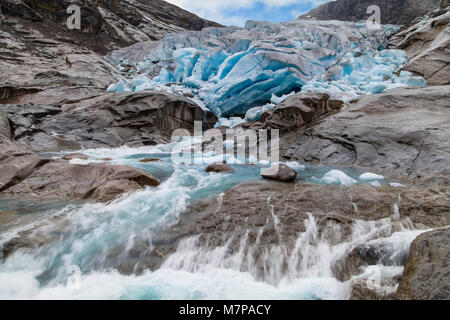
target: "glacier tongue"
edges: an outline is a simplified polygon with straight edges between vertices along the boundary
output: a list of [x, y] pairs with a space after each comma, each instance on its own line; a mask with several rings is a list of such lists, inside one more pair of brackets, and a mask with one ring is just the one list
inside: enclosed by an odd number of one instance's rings
[[[307, 21], [298, 20], [284, 23], [248, 22], [243, 29], [235, 27], [219, 28], [208, 28], [198, 32], [187, 31], [168, 35], [162, 40], [146, 47], [150, 50], [138, 60], [131, 64], [128, 57], [135, 55], [136, 48], [132, 47], [113, 52], [106, 58], [118, 67], [133, 64], [132, 72], [140, 75], [112, 85], [107, 90], [112, 92], [137, 91], [152, 89], [192, 95], [199, 104], [208, 108], [220, 116], [244, 115], [249, 110], [257, 106], [271, 107], [270, 103], [274, 96], [282, 96], [293, 91], [314, 91], [325, 92], [347, 101], [368, 93], [378, 93], [393, 87], [425, 84], [424, 80], [406, 73], [397, 76], [396, 72], [406, 64], [407, 58], [405, 52], [398, 50], [384, 50], [387, 46], [387, 34], [396, 27], [384, 26], [382, 30], [369, 30], [364, 23], [355, 23], [335, 21]], [[262, 109], [254, 109], [246, 118], [257, 119]]]

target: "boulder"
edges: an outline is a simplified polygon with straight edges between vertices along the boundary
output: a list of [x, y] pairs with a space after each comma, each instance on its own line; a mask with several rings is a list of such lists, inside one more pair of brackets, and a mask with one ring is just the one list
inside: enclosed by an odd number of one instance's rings
[[235, 171], [232, 168], [226, 164], [220, 163], [216, 164], [212, 164], [210, 165], [206, 168], [206, 172], [227, 173], [231, 173]]
[[412, 178], [421, 178], [427, 175], [438, 174], [448, 178], [450, 173], [450, 118], [449, 114], [450, 86], [437, 86], [422, 88], [398, 88], [382, 94], [365, 96], [345, 110], [329, 117], [309, 128], [284, 134], [280, 140], [280, 158], [288, 160], [298, 160], [304, 163], [319, 163], [329, 165], [338, 165], [364, 167], [393, 176], [406, 176]]
[[404, 270], [403, 277], [400, 283], [397, 293], [397, 298], [404, 300], [446, 300], [450, 299], [450, 226], [445, 228], [434, 230], [421, 235], [412, 243], [409, 257]]
[[43, 202], [77, 200], [91, 200], [103, 202], [111, 201], [125, 193], [139, 190], [148, 186], [157, 186], [161, 183], [150, 174], [138, 169], [126, 166], [112, 166], [103, 164], [73, 165], [65, 161], [45, 159], [1, 135], [0, 136], [0, 198], [5, 201], [22, 201], [29, 200], [34, 202], [39, 201]]
[[12, 186], [3, 192], [3, 196], [10, 201], [15, 199], [41, 201], [47, 202], [52, 201], [87, 200], [91, 200], [101, 202], [109, 202], [124, 194], [142, 189], [148, 186], [157, 187], [160, 183], [157, 178], [148, 173], [132, 167], [124, 166], [113, 166], [104, 164], [72, 165], [63, 161], [51, 161], [46, 164], [38, 168], [24, 180]]
[[3, 135], [0, 134], [0, 192], [1, 192], [22, 181], [32, 174], [34, 170], [49, 161], [38, 157], [36, 154], [13, 142]]
[[297, 176], [297, 172], [295, 170], [288, 166], [283, 164], [277, 164], [265, 170], [261, 174], [263, 178], [283, 182], [295, 182]]
[[307, 125], [320, 118], [322, 116], [339, 110], [345, 105], [342, 101], [331, 99], [329, 95], [318, 93], [301, 93], [289, 97], [274, 109], [266, 112], [261, 115], [259, 122], [263, 123], [263, 127], [269, 129], [278, 129], [282, 133], [283, 133], [297, 129]]

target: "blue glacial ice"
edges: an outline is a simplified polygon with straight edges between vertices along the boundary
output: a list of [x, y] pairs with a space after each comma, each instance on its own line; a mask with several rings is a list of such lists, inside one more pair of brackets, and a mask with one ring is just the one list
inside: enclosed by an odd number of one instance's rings
[[[178, 94], [191, 94], [194, 101], [214, 112], [218, 117], [245, 116], [245, 120], [257, 120], [262, 113], [280, 103], [273, 97], [281, 97], [292, 92], [307, 91], [328, 93], [338, 98], [349, 101], [362, 95], [379, 93], [391, 88], [403, 86], [425, 86], [425, 80], [406, 72], [398, 73], [408, 60], [404, 51], [387, 49], [387, 35], [396, 29], [392, 26], [385, 26], [380, 30], [369, 30], [364, 23], [356, 23], [332, 21], [307, 21], [298, 20], [284, 23], [247, 22], [246, 27], [208, 28], [198, 32], [188, 31], [167, 35], [162, 41], [139, 44], [113, 52], [106, 58], [120, 68], [124, 64], [133, 66], [128, 78], [109, 86], [108, 91], [113, 92], [157, 90]], [[225, 124], [232, 126], [237, 123], [232, 121]]]

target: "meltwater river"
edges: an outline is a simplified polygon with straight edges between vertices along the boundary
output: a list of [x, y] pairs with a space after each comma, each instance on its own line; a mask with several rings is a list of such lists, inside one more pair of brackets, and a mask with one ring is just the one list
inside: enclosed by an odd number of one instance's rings
[[[160, 186], [127, 195], [109, 204], [87, 203], [56, 204], [44, 207], [0, 208], [4, 210], [20, 210], [21, 215], [4, 213], [0, 217], [0, 247], [4, 255], [11, 242], [28, 244], [0, 259], [0, 299], [345, 299], [349, 297], [349, 282], [340, 282], [332, 274], [333, 263], [349, 249], [363, 243], [382, 243], [389, 248], [393, 262], [397, 255], [407, 255], [411, 241], [424, 230], [415, 230], [410, 223], [393, 219], [371, 222], [355, 221], [350, 241], [345, 243], [331, 244], [319, 239], [317, 223], [312, 215], [305, 222], [306, 232], [299, 234], [294, 250], [286, 250], [281, 243], [270, 248], [264, 263], [272, 270], [263, 281], [256, 276], [256, 267], [251, 257], [252, 248], [257, 248], [260, 238], [253, 242], [243, 237], [239, 250], [229, 255], [227, 245], [216, 248], [200, 248], [196, 245], [197, 237], [184, 238], [156, 272], [145, 268], [145, 262], [138, 259], [135, 250], [151, 250], [153, 237], [168, 227], [175, 225], [191, 203], [220, 194], [241, 183], [261, 179], [259, 166], [234, 165], [235, 174], [205, 173], [205, 165], [174, 165], [170, 159], [170, 145], [156, 147], [83, 150], [90, 160], [73, 160], [79, 163], [100, 162], [106, 157], [112, 158], [111, 164], [126, 164], [148, 171], [163, 181]], [[361, 170], [297, 165], [299, 177], [313, 183], [374, 183], [360, 180]], [[380, 272], [389, 276], [401, 274], [403, 267], [397, 263], [379, 267]], [[145, 158], [160, 158], [160, 162], [140, 163]], [[287, 268], [276, 267], [284, 260], [289, 262]], [[333, 179], [325, 178], [330, 171], [338, 178]], [[388, 178], [375, 183], [391, 183]], [[275, 224], [277, 212], [272, 212]], [[366, 275], [373, 271], [366, 267]], [[396, 289], [387, 287], [386, 291]]]

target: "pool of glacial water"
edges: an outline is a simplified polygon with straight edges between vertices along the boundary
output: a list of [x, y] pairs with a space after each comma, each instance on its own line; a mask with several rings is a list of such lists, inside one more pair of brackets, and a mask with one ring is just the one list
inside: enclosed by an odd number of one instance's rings
[[[168, 150], [163, 147], [123, 148], [116, 149], [82, 150], [90, 159], [71, 161], [78, 164], [103, 163], [107, 157], [112, 159], [107, 163], [128, 165], [147, 171], [161, 180], [162, 184], [156, 188], [150, 188], [128, 195], [108, 204], [88, 203], [53, 204], [42, 206], [21, 204], [14, 207], [0, 203], [0, 210], [14, 211], [13, 218], [7, 219], [0, 227], [0, 249], [14, 239], [40, 240], [41, 245], [19, 249], [9, 256], [0, 260], [0, 298], [99, 299], [207, 299], [211, 298], [232, 299], [334, 299], [343, 297], [344, 285], [332, 277], [323, 276], [299, 278], [274, 285], [258, 281], [250, 274], [232, 268], [214, 267], [196, 273], [174, 268], [163, 268], [153, 272], [149, 271], [137, 276], [120, 274], [114, 267], [114, 261], [125, 259], [137, 240], [150, 243], [154, 234], [175, 223], [192, 202], [220, 194], [241, 183], [261, 180], [261, 167], [253, 165], [231, 165], [235, 173], [205, 173], [206, 165], [176, 165], [172, 163]], [[357, 179], [364, 171], [356, 169], [306, 165], [297, 167], [298, 179], [321, 184], [321, 178], [332, 170], [339, 170], [358, 183], [369, 183]], [[143, 163], [139, 160], [158, 157], [158, 162]], [[391, 183], [388, 178], [379, 183]], [[405, 241], [412, 241], [408, 235]]]

